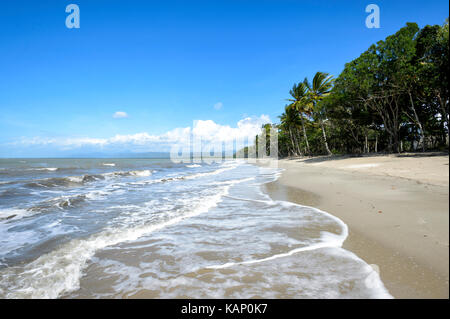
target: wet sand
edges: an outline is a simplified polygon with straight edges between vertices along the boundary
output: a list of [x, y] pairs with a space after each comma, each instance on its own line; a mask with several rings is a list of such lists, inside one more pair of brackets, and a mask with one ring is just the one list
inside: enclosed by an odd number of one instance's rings
[[380, 275], [387, 289], [395, 298], [449, 298], [449, 195], [448, 154], [436, 156], [378, 156], [355, 158], [344, 157], [336, 158], [290, 159], [279, 161], [279, 167], [286, 169], [277, 181], [264, 185], [265, 190], [274, 199], [290, 201], [324, 210], [338, 217], [349, 226], [349, 235], [343, 247], [353, 252], [370, 264], [376, 264], [380, 270]]

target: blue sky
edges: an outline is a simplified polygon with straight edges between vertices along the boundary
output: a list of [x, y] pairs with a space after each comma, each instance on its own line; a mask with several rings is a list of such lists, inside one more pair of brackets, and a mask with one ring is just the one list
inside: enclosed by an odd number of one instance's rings
[[[216, 131], [246, 127], [249, 117], [258, 125], [269, 118], [275, 122], [282, 111], [290, 88], [306, 76], [311, 78], [316, 71], [329, 72], [337, 77], [346, 63], [357, 57], [372, 44], [395, 32], [407, 22], [417, 22], [421, 28], [427, 24], [442, 24], [449, 14], [448, 1], [324, 1], [263, 1], [114, 1], [110, 0], [32, 1], [15, 0], [0, 3], [0, 156], [54, 156], [96, 151], [108, 144], [114, 136], [128, 136], [126, 151], [141, 136], [146, 141], [157, 141], [138, 150], [159, 151], [158, 138], [179, 128], [193, 127], [193, 120], [202, 120], [203, 126]], [[373, 2], [381, 8], [381, 29], [365, 28], [365, 7]], [[65, 7], [72, 2], [80, 7], [80, 29], [67, 29]], [[114, 117], [115, 112], [126, 112], [125, 116]], [[98, 143], [82, 143], [94, 138]]]

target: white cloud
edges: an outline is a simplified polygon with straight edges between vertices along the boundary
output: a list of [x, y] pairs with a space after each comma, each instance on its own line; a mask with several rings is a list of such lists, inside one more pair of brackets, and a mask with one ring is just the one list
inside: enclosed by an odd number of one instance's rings
[[121, 111], [118, 111], [113, 114], [113, 118], [127, 118], [128, 116], [129, 115], [125, 112]]
[[65, 150], [85, 147], [104, 148], [116, 148], [129, 151], [148, 149], [148, 151], [157, 151], [168, 150], [172, 144], [188, 146], [192, 135], [206, 143], [215, 144], [220, 144], [223, 142], [230, 142], [237, 139], [245, 137], [253, 137], [260, 133], [262, 125], [271, 122], [270, 118], [266, 114], [259, 117], [247, 117], [237, 122], [236, 126], [232, 127], [228, 125], [220, 125], [211, 120], [195, 120], [192, 127], [176, 128], [159, 135], [152, 135], [146, 132], [124, 135], [117, 135], [107, 138], [84, 137], [64, 138], [44, 138], [40, 137], [28, 138], [23, 138], [13, 144], [18, 145], [30, 145], [53, 146]]
[[221, 102], [217, 102], [219, 103], [214, 104], [214, 108], [215, 110], [219, 110], [223, 107], [223, 103]]

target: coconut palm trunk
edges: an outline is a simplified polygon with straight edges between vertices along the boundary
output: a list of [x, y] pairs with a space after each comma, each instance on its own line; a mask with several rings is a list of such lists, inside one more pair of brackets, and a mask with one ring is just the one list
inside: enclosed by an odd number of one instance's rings
[[306, 147], [308, 154], [309, 155], [311, 155], [309, 144], [307, 136], [305, 127], [304, 122], [303, 116], [301, 115], [300, 114], [301, 123], [304, 139], [305, 139]]
[[328, 154], [328, 155], [332, 155], [328, 145], [325, 127], [323, 121], [324, 116], [325, 118], [326, 111], [323, 104], [320, 103], [327, 95], [329, 95], [333, 85], [334, 80], [332, 76], [327, 73], [317, 72], [313, 79], [312, 83], [311, 85], [305, 77], [304, 84], [308, 90], [307, 94], [309, 103], [312, 107], [312, 113], [321, 126], [325, 148]]
[[319, 119], [320, 125], [322, 130], [324, 142], [325, 147], [328, 154], [328, 155], [332, 155], [332, 153], [329, 148], [327, 141], [327, 138], [325, 128], [323, 122], [323, 120], [321, 119]]
[[[302, 127], [303, 135], [305, 140], [306, 146], [306, 151], [308, 155], [311, 155], [309, 144], [306, 132], [305, 125], [303, 117], [303, 113], [307, 111], [307, 85], [304, 83], [298, 83], [298, 85], [294, 84], [293, 88], [289, 92], [293, 99], [287, 99], [292, 103], [287, 107], [297, 111], [300, 119], [300, 123]], [[299, 153], [301, 154], [299, 143], [297, 143]]]

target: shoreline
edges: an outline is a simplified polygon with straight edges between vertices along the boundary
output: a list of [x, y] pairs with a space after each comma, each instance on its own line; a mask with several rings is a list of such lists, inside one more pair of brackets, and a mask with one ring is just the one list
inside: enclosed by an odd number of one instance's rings
[[396, 298], [449, 298], [449, 260], [448, 227], [449, 223], [448, 196], [448, 155], [418, 158], [413, 157], [381, 156], [351, 158], [282, 159], [278, 163], [284, 170], [276, 181], [265, 184], [262, 188], [273, 200], [285, 200], [307, 206], [311, 206], [325, 211], [342, 220], [349, 227], [349, 234], [342, 247], [352, 252], [369, 264], [376, 264], [380, 270], [380, 276], [386, 288]]

